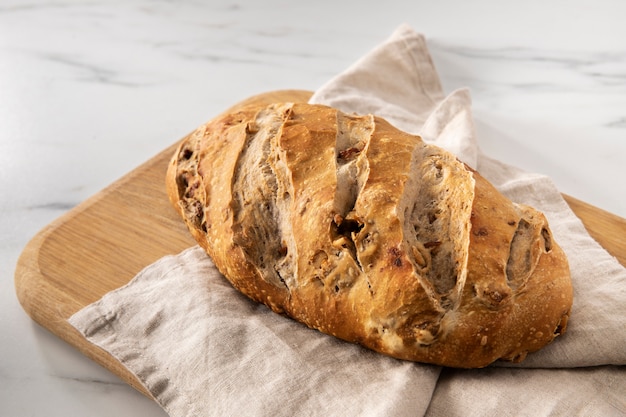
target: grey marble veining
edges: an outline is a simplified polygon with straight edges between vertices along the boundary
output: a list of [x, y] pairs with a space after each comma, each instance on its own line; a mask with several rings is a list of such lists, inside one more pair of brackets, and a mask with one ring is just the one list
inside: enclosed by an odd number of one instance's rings
[[85, 1], [0, 1], [0, 286], [0, 415], [5, 416], [107, 416], [166, 415], [156, 405], [31, 321], [18, 305], [13, 287], [14, 268], [21, 250], [38, 230], [238, 100], [263, 91], [292, 88], [314, 90], [389, 36], [403, 22], [424, 33], [445, 90], [470, 88], [480, 147], [486, 154], [524, 169], [550, 175], [562, 191], [626, 218], [626, 24], [626, 3], [617, 0], [544, 2], [533, 0], [518, 4], [491, 0], [430, 2], [321, 1], [317, 2], [251, 1]]

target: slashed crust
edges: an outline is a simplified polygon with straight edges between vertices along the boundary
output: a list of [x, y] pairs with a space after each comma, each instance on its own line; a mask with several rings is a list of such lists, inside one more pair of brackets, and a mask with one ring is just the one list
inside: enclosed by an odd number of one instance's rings
[[280, 103], [259, 108], [250, 108], [222, 116], [202, 126], [182, 142], [169, 165], [166, 182], [169, 198], [193, 235], [233, 286], [252, 299], [323, 332], [397, 358], [463, 368], [483, 367], [499, 359], [518, 361], [549, 343], [565, 330], [573, 298], [566, 256], [552, 237], [545, 217], [534, 209], [512, 203], [476, 172], [447, 152], [399, 130], [374, 115], [350, 116], [328, 106]]

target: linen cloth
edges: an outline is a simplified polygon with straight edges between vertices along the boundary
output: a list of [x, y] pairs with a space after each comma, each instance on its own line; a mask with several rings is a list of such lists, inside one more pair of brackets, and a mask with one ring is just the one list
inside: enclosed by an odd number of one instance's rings
[[376, 113], [398, 127], [445, 148], [476, 169], [513, 201], [532, 205], [546, 214], [555, 238], [569, 257], [574, 289], [574, 304], [567, 333], [539, 352], [530, 355], [522, 364], [497, 363], [482, 370], [456, 370], [392, 359], [314, 331], [247, 299], [232, 288], [199, 246], [164, 258], [145, 268], [130, 283], [73, 315], [69, 322], [89, 340], [112, 354], [134, 373], [170, 416], [320, 416], [492, 416], [626, 415], [626, 270], [590, 237], [549, 178], [507, 166], [482, 154], [475, 136], [469, 90], [461, 89], [445, 95], [422, 35], [403, 24], [387, 40], [315, 92], [310, 102], [332, 105], [347, 112]]

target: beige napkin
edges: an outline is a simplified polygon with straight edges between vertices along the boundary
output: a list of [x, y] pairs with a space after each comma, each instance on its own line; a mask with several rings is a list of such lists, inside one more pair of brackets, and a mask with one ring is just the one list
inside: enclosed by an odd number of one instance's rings
[[406, 362], [388, 358], [322, 334], [274, 313], [238, 294], [216, 270], [210, 260], [198, 246], [160, 260], [139, 273], [127, 286], [112, 292], [72, 316], [69, 321], [91, 341], [111, 353], [133, 372], [171, 416], [211, 415], [304, 416], [312, 415], [433, 416], [495, 416], [626, 415], [626, 375], [623, 366], [600, 365], [626, 365], [626, 270], [591, 239], [547, 177], [523, 172], [488, 158], [479, 151], [474, 133], [469, 91], [463, 89], [444, 95], [423, 37], [406, 26], [399, 27], [390, 38], [316, 92], [310, 101], [336, 106], [346, 111], [380, 114], [401, 129], [415, 133], [451, 151], [477, 169], [513, 200], [532, 204], [546, 213], [556, 238], [570, 258], [575, 290], [575, 302], [568, 333], [518, 366], [501, 364], [481, 370], [460, 371]]

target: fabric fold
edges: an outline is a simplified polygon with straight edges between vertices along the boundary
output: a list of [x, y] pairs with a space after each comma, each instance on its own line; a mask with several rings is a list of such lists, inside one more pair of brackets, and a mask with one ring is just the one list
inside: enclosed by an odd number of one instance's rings
[[331, 416], [362, 415], [410, 416], [425, 414], [441, 368], [393, 359], [320, 333], [276, 314], [264, 306], [253, 302], [235, 290], [217, 270], [202, 248], [195, 246], [178, 255], [165, 257], [143, 270], [126, 286], [107, 294], [100, 300], [73, 315], [69, 321], [93, 343], [105, 349], [132, 371], [170, 416], [209, 415], [255, 415], [278, 416], [311, 415], [323, 410], [323, 414]]
[[421, 127], [444, 96], [440, 81], [427, 48], [425, 38], [414, 31], [407, 25], [402, 25], [383, 43], [317, 90], [308, 102], [315, 104], [325, 104], [349, 113], [368, 114], [372, 113], [386, 119], [397, 128], [410, 133], [418, 134]]

